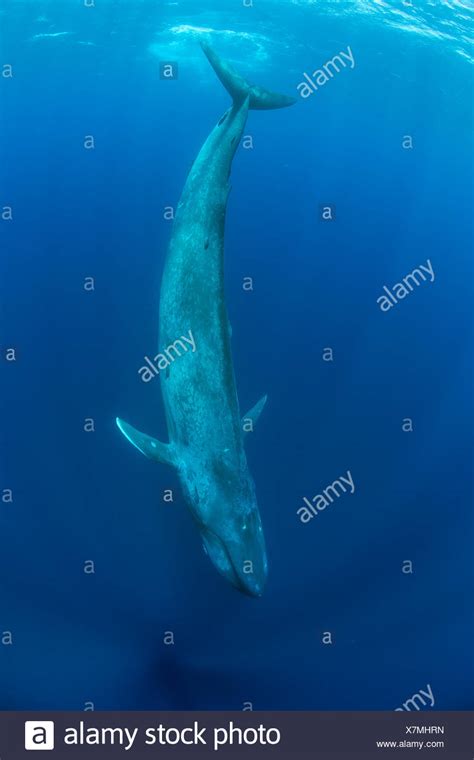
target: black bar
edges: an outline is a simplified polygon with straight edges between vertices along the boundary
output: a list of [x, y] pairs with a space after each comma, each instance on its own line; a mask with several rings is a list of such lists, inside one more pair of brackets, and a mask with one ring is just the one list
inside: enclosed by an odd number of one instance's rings
[[[265, 758], [277, 760], [378, 760], [395, 757], [400, 759], [432, 757], [447, 760], [474, 760], [473, 712], [151, 712], [0, 712], [0, 760], [32, 759], [31, 750], [25, 749], [25, 722], [29, 722], [30, 743], [50, 753], [41, 757], [65, 760], [83, 760], [126, 758], [140, 759], [167, 758], [182, 760], [189, 758], [246, 759]], [[47, 750], [44, 744], [49, 736], [38, 725], [43, 721], [54, 721], [54, 749]], [[163, 741], [179, 739], [177, 744], [160, 744], [160, 735]], [[380, 746], [376, 742], [396, 742], [397, 746]]]

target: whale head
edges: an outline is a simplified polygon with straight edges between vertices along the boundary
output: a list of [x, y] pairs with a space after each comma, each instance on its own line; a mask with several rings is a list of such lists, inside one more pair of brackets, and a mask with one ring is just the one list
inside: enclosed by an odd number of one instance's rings
[[202, 478], [193, 479], [192, 485], [188, 479], [185, 490], [188, 503], [199, 527], [204, 550], [215, 567], [223, 577], [241, 592], [253, 597], [260, 597], [263, 593], [267, 576], [267, 561], [264, 535], [253, 482], [246, 466], [233, 466], [221, 459], [208, 468]]
[[204, 549], [213, 564], [222, 576], [240, 591], [250, 596], [259, 597], [263, 594], [267, 576], [267, 559], [262, 527], [258, 508], [250, 510], [246, 515], [229, 521], [224, 525], [213, 524], [201, 527], [201, 535]]

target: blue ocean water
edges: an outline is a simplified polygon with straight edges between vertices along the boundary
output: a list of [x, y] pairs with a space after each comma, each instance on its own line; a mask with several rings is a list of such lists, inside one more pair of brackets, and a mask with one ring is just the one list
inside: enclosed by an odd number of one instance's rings
[[[472, 656], [472, 280], [472, 2], [341, 2], [216, 0], [164, 2], [3, 2], [1, 9], [1, 326], [2, 450], [0, 478], [0, 708], [5, 709], [220, 709], [394, 709], [430, 684], [436, 710], [474, 708]], [[254, 148], [240, 147], [234, 162], [226, 229], [226, 288], [236, 376], [242, 413], [268, 392], [269, 402], [246, 447], [266, 535], [271, 573], [262, 599], [246, 598], [225, 583], [205, 556], [173, 472], [142, 457], [125, 442], [114, 424], [117, 415], [164, 440], [166, 432], [159, 382], [142, 383], [137, 370], [158, 345], [159, 284], [171, 228], [163, 209], [177, 204], [190, 164], [230, 100], [197, 44], [204, 36], [251, 81], [299, 97], [289, 110], [250, 113], [247, 128]], [[355, 486], [305, 524], [296, 511], [349, 469]], [[297, 85], [349, 45], [355, 59], [306, 98], [298, 96]], [[435, 273], [383, 312], [377, 299], [427, 260]], [[178, 63], [178, 79], [159, 79], [162, 62]], [[173, 489], [174, 503], [163, 503], [164, 489]]]

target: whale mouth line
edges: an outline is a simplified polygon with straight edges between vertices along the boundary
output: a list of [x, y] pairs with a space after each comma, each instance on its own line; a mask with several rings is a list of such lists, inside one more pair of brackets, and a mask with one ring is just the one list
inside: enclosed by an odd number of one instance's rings
[[[261, 584], [257, 582], [251, 583], [245, 580], [237, 570], [234, 562], [226, 544], [220, 536], [207, 526], [201, 524], [201, 534], [203, 538], [205, 551], [211, 561], [219, 571], [221, 575], [234, 585], [235, 588], [249, 596], [254, 597], [261, 597], [263, 593], [263, 588]], [[224, 567], [215, 552], [216, 547], [220, 551], [226, 561], [228, 566]], [[213, 541], [214, 545], [211, 544], [209, 538]]]
[[[215, 546], [221, 551], [228, 564], [229, 568], [225, 568], [217, 563], [217, 568], [220, 570], [221, 574], [233, 583], [237, 588], [241, 589], [243, 586], [240, 576], [236, 569], [235, 564], [225, 542], [222, 539], [217, 533], [207, 526], [203, 525], [202, 528], [202, 534], [206, 545], [208, 555], [212, 562], [212, 560], [214, 555], [206, 541], [206, 536], [208, 536], [215, 542]], [[232, 577], [229, 579], [228, 570], [231, 570]]]

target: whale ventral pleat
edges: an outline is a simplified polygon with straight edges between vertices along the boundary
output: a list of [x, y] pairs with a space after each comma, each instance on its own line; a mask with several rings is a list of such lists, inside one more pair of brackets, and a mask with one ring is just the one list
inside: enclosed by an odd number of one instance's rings
[[204, 248], [206, 251], [209, 247], [209, 239], [206, 239], [204, 246]]

